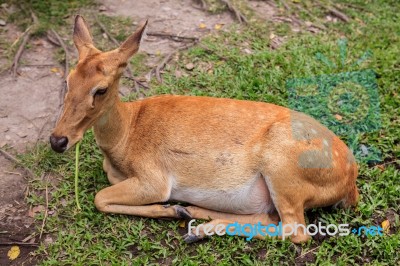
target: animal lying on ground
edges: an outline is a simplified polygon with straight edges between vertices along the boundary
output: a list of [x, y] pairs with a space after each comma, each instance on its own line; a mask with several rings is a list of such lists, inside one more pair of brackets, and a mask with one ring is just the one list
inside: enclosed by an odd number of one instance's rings
[[[98, 192], [94, 200], [98, 211], [156, 218], [161, 217], [210, 220], [209, 225], [237, 223], [264, 224], [305, 225], [304, 210], [320, 206], [341, 205], [345, 207], [356, 204], [358, 196], [356, 185], [357, 167], [351, 151], [336, 135], [311, 117], [280, 106], [266, 103], [217, 98], [167, 95], [129, 102], [121, 102], [118, 95], [119, 80], [131, 57], [137, 52], [147, 21], [140, 26], [119, 48], [106, 52], [96, 49], [86, 23], [79, 14], [75, 20], [73, 39], [79, 54], [79, 61], [75, 69], [70, 72], [67, 81], [68, 91], [64, 100], [64, 110], [50, 138], [52, 149], [58, 152], [66, 151], [79, 141], [87, 130], [93, 127], [96, 141], [104, 156], [103, 167], [112, 185]], [[305, 230], [301, 229], [290, 237], [294, 243], [304, 242], [310, 238]], [[197, 233], [185, 235], [185, 240], [190, 243], [206, 236], [203, 226]], [[189, 203], [189, 207], [159, 204], [167, 201]]]

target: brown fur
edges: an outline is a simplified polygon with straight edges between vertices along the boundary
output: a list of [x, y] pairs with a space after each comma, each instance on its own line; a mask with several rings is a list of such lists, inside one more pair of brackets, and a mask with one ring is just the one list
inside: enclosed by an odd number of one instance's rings
[[[67, 80], [69, 89], [65, 99], [65, 108], [61, 118], [53, 132], [53, 136], [65, 136], [69, 139], [68, 149], [81, 139], [85, 131], [93, 126], [96, 140], [105, 157], [103, 165], [112, 186], [103, 189], [96, 195], [95, 204], [100, 211], [154, 217], [190, 217], [204, 219], [210, 218], [225, 223], [229, 221], [275, 223], [280, 219], [283, 224], [300, 223], [305, 224], [304, 209], [341, 203], [345, 206], [356, 205], [358, 194], [356, 186], [357, 167], [353, 156], [345, 144], [334, 134], [311, 117], [268, 103], [204, 97], [180, 96], [162, 96], [126, 103], [120, 101], [118, 95], [119, 79], [128, 59], [137, 51], [146, 24], [142, 24], [136, 32], [118, 49], [104, 53], [94, 48], [86, 24], [79, 15], [76, 20], [74, 40], [80, 54], [80, 59], [76, 69], [72, 70]], [[184, 201], [198, 206], [181, 207], [177, 206], [164, 207], [155, 203], [169, 201]], [[291, 238], [294, 243], [308, 240], [308, 236], [301, 233]], [[108, 88], [106, 95], [94, 96], [91, 92], [97, 88]]]

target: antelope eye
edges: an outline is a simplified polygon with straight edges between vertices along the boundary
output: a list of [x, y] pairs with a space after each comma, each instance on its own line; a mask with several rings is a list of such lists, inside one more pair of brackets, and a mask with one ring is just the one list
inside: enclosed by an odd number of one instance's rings
[[103, 95], [107, 92], [107, 88], [103, 88], [105, 89], [99, 89], [95, 92], [95, 96], [98, 96]]

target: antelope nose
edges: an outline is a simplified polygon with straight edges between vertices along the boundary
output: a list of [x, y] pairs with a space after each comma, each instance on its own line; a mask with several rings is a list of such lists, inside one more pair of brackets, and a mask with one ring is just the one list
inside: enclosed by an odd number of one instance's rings
[[53, 135], [50, 136], [50, 141], [52, 149], [57, 152], [60, 153], [64, 152], [66, 150], [68, 142], [68, 138], [63, 136], [62, 137], [58, 137]]

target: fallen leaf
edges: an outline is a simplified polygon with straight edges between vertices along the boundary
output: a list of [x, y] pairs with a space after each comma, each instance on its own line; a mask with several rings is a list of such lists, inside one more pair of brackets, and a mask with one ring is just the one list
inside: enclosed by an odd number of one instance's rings
[[388, 233], [389, 232], [390, 224], [389, 220], [386, 220], [381, 223], [383, 224], [381, 224], [383, 229], [385, 233]]
[[363, 154], [364, 155], [368, 155], [369, 152], [367, 146], [366, 146], [363, 144], [361, 144], [360, 147]]
[[189, 63], [185, 65], [185, 68], [190, 71], [191, 70], [195, 69], [194, 68], [194, 64], [193, 63]]
[[43, 46], [43, 40], [41, 39], [35, 39], [37, 40], [33, 41], [33, 44], [37, 46]]
[[21, 242], [25, 242], [24, 243], [32, 239], [36, 240], [34, 239], [35, 235], [36, 234], [32, 234], [28, 236], [21, 241]]
[[204, 29], [207, 28], [207, 25], [203, 23], [200, 23], [199, 26], [200, 29]]
[[356, 18], [354, 19], [362, 25], [365, 25], [364, 21], [360, 20], [362, 19]]
[[341, 121], [343, 118], [341, 115], [337, 114], [334, 115], [334, 116], [337, 120]]
[[43, 205], [40, 205], [36, 206], [29, 210], [28, 216], [34, 218], [36, 214], [41, 212], [45, 210], [45, 207]]
[[69, 204], [67, 202], [63, 197], [63, 200], [62, 198], [60, 202], [63, 207], [65, 207]]
[[47, 246], [53, 243], [54, 242], [52, 238], [50, 236], [46, 236], [46, 238], [44, 240], [44, 244]]
[[8, 116], [8, 114], [4, 111], [0, 110], [0, 118], [4, 118]]
[[8, 252], [7, 254], [10, 260], [15, 260], [20, 254], [20, 248], [17, 246], [12, 246]]
[[247, 54], [252, 54], [252, 51], [249, 49], [246, 48], [242, 50]]
[[21, 138], [23, 138], [27, 137], [27, 133], [26, 133], [22, 131], [18, 131], [16, 134]]
[[271, 40], [275, 38], [277, 36], [273, 33], [272, 34], [271, 32], [269, 37]]
[[175, 77], [177, 78], [181, 78], [182, 76], [182, 72], [178, 70], [175, 70]]
[[184, 228], [185, 228], [186, 223], [185, 220], [183, 220], [179, 223], [179, 227]]
[[313, 25], [312, 22], [308, 21], [306, 21], [304, 22], [307, 27], [309, 27]]
[[54, 67], [50, 69], [51, 71], [51, 72], [55, 73], [59, 72], [59, 69], [55, 67]]
[[386, 170], [385, 169], [385, 166], [383, 165], [377, 165], [377, 168], [381, 170], [382, 171]]
[[224, 24], [215, 24], [214, 29], [216, 30], [220, 30]]

